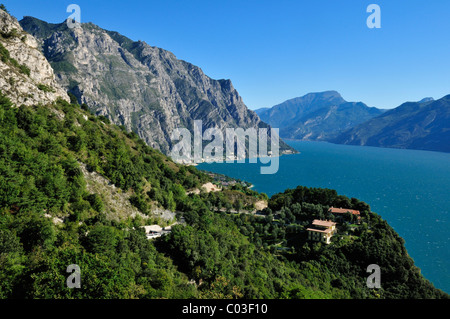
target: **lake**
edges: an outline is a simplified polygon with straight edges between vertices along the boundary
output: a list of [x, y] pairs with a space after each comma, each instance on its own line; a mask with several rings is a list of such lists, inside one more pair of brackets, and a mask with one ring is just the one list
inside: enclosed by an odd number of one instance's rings
[[368, 203], [373, 211], [381, 215], [399, 234], [405, 241], [405, 246], [424, 276], [439, 288], [450, 294], [450, 236], [449, 232], [450, 192], [450, 154], [436, 152], [394, 149], [360, 146], [337, 145], [323, 142], [285, 141], [301, 153], [280, 157], [278, 173], [271, 175], [260, 175], [260, 166], [269, 164], [237, 163], [203, 163], [197, 166], [200, 169], [219, 173], [250, 182], [254, 185], [253, 189], [271, 196], [288, 188], [294, 188], [298, 185], [336, 189], [339, 194], [355, 197]]

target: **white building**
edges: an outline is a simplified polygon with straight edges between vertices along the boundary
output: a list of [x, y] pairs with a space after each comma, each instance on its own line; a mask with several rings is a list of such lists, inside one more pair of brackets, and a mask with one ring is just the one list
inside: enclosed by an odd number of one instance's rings
[[308, 228], [307, 227], [308, 235], [308, 240], [320, 242], [327, 244], [331, 244], [331, 238], [336, 231], [336, 223], [331, 221], [317, 220], [317, 219], [312, 222], [312, 227]]

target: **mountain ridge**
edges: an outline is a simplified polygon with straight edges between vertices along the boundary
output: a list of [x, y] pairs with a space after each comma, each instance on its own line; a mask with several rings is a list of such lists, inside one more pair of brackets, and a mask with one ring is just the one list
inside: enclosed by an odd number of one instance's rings
[[361, 102], [348, 102], [336, 91], [319, 92], [309, 93], [303, 96], [291, 99], [267, 109], [255, 110], [262, 120], [275, 127], [280, 127], [280, 135], [282, 138], [306, 140], [319, 140], [328, 141], [335, 137], [342, 132], [384, 112], [384, 111], [374, 107], [369, 107], [365, 104]]
[[331, 142], [340, 144], [361, 145], [384, 147], [450, 152], [450, 95], [447, 95], [437, 100], [427, 98], [418, 102], [407, 102], [357, 126], [339, 135]]
[[[134, 41], [115, 31], [109, 31], [90, 23], [81, 24], [81, 28], [70, 29], [64, 24], [49, 24], [44, 21], [30, 17], [26, 17], [20, 21], [23, 28], [35, 36], [42, 47], [42, 51], [53, 67], [60, 83], [77, 98], [80, 104], [86, 103], [95, 114], [108, 116], [112, 122], [135, 132], [151, 146], [168, 155], [173, 143], [169, 137], [175, 128], [185, 127], [193, 132], [193, 120], [203, 120], [203, 129], [216, 127], [222, 130], [226, 127], [243, 129], [269, 127], [266, 123], [262, 122], [256, 113], [246, 107], [241, 97], [233, 86], [230, 80], [214, 80], [205, 75], [199, 67], [177, 58], [172, 52], [149, 45], [142, 41]], [[295, 152], [292, 148], [280, 140], [281, 151]]]

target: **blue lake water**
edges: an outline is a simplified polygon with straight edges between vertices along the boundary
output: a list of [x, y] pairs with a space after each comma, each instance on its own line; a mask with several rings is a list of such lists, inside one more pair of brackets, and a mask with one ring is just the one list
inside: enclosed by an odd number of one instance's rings
[[199, 169], [220, 173], [252, 183], [257, 191], [266, 193], [270, 196], [289, 188], [294, 188], [298, 185], [336, 189], [339, 194], [355, 197], [368, 203], [373, 211], [381, 215], [399, 234], [406, 241], [405, 246], [424, 276], [438, 288], [450, 293], [450, 162], [450, 154], [435, 152], [340, 145], [321, 142], [287, 141], [290, 145], [302, 153], [280, 157], [278, 173], [271, 175], [260, 174], [260, 166], [269, 164], [237, 163], [205, 163], [198, 165]]

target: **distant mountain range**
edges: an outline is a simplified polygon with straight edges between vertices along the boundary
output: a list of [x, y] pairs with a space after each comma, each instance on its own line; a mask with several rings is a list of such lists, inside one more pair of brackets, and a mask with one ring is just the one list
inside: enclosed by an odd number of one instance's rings
[[438, 100], [427, 98], [417, 102], [407, 102], [394, 109], [390, 110], [347, 131], [330, 141], [342, 144], [361, 145], [426, 150], [446, 152], [450, 152], [450, 94]]
[[[141, 41], [133, 41], [117, 32], [105, 30], [91, 23], [83, 23], [80, 28], [69, 29], [66, 23], [53, 24], [31, 17], [25, 17], [20, 22], [23, 29], [35, 37], [39, 43], [39, 47], [53, 68], [59, 83], [68, 91], [75, 96], [80, 104], [85, 103], [95, 114], [107, 116], [112, 122], [135, 132], [151, 146], [168, 155], [172, 145], [171, 134], [175, 128], [186, 127], [193, 133], [193, 120], [202, 120], [204, 130], [214, 127], [223, 130], [227, 128], [265, 128], [269, 126], [260, 120], [256, 113], [248, 109], [229, 79], [215, 80], [205, 75], [200, 68], [187, 62], [177, 59], [173, 53], [147, 44]], [[296, 152], [281, 140], [280, 145], [280, 153]]]
[[255, 111], [260, 117], [264, 121], [270, 124], [271, 126], [280, 128], [280, 136], [284, 138], [304, 140], [319, 140], [328, 141], [336, 137], [341, 133], [383, 113], [383, 110], [373, 107], [369, 107], [361, 102], [347, 102], [337, 91], [327, 91], [316, 93], [310, 93], [303, 96], [288, 100], [271, 108], [260, 109]]
[[262, 120], [274, 127], [280, 128], [280, 137], [290, 139], [324, 141], [341, 144], [362, 145], [385, 147], [414, 149], [450, 152], [450, 95], [437, 100], [427, 97], [417, 102], [407, 102], [394, 109], [386, 110], [370, 107], [361, 102], [346, 102], [337, 91], [324, 91], [326, 92], [312, 93], [286, 101], [271, 108], [259, 109], [255, 111]]

